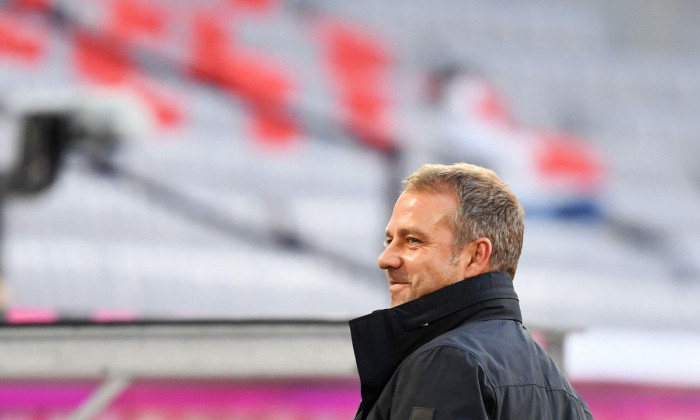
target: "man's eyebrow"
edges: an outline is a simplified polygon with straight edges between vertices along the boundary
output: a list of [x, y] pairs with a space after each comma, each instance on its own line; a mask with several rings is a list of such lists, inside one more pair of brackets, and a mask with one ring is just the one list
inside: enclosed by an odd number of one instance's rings
[[397, 234], [402, 237], [411, 236], [418, 236], [423, 237], [427, 236], [424, 232], [416, 228], [402, 228], [398, 230]]
[[[398, 237], [403, 237], [410, 236], [427, 237], [428, 235], [419, 229], [415, 228], [401, 228], [396, 232]], [[385, 232], [385, 237], [393, 237], [388, 228]]]

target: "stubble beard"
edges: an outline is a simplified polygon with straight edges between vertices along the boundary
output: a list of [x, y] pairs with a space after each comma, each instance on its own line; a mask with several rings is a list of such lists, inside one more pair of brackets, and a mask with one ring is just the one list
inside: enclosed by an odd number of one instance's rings
[[[452, 255], [447, 265], [443, 270], [435, 271], [430, 275], [430, 279], [423, 278], [415, 279], [409, 279], [409, 286], [391, 294], [391, 308], [415, 300], [433, 292], [462, 280], [463, 279], [458, 277], [457, 270], [461, 261], [460, 255], [456, 253]], [[439, 287], [430, 287], [426, 288], [417, 286], [428, 286], [437, 284]]]

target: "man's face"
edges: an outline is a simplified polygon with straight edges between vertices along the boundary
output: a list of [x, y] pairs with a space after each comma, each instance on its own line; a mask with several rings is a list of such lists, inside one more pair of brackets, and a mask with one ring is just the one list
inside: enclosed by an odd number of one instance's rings
[[411, 301], [463, 279], [464, 262], [460, 255], [453, 256], [453, 244], [454, 232], [447, 222], [457, 209], [457, 198], [452, 194], [446, 193], [407, 191], [400, 196], [395, 205], [393, 213], [386, 230], [386, 247], [378, 259], [378, 265], [387, 272], [392, 307]]

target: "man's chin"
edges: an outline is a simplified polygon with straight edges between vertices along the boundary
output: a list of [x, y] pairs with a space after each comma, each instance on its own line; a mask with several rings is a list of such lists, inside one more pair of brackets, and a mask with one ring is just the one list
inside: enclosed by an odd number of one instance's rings
[[403, 304], [404, 303], [406, 303], [406, 301], [396, 301], [392, 299], [392, 301], [390, 307], [393, 308]]
[[391, 300], [391, 306], [392, 308], [400, 305], [406, 303], [411, 300], [411, 292], [409, 284], [392, 284], [389, 289]]

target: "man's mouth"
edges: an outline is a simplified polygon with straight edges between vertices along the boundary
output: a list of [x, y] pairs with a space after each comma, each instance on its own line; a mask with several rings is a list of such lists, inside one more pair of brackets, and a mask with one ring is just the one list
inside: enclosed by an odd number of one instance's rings
[[388, 278], [389, 284], [390, 286], [395, 285], [407, 284], [409, 283], [407, 280], [395, 277], [389, 275], [387, 276]]
[[404, 288], [405, 287], [409, 286], [409, 282], [393, 280], [390, 279], [389, 284], [389, 291], [392, 292], [397, 291]]

